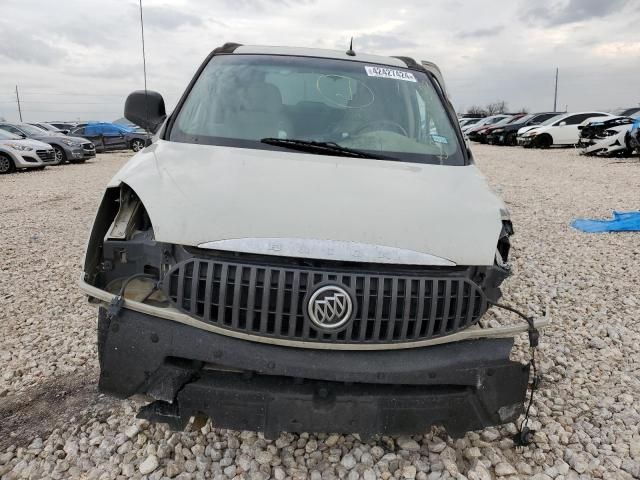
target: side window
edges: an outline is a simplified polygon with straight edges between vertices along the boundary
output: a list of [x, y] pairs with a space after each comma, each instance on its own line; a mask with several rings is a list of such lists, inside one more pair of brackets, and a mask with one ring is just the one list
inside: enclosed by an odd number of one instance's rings
[[568, 117], [559, 123], [559, 124], [563, 122], [567, 125], [576, 125], [582, 122], [581, 115], [574, 115]]
[[71, 132], [72, 135], [84, 135], [85, 133], [85, 129], [84, 127], [80, 127], [73, 130]]

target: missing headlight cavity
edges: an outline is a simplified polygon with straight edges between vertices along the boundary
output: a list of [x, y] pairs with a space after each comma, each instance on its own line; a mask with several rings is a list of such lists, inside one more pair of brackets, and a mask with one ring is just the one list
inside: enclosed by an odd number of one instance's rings
[[100, 207], [89, 246], [89, 251], [99, 252], [100, 256], [85, 264], [86, 278], [94, 285], [101, 287], [113, 284], [114, 280], [125, 278], [136, 273], [143, 272], [159, 277], [162, 261], [160, 250], [156, 245], [152, 224], [144, 206], [135, 192], [123, 183], [120, 187], [108, 190]]
[[128, 187], [125, 185], [120, 189], [119, 209], [117, 214], [112, 223], [107, 236], [108, 240], [126, 240], [131, 239], [136, 232], [150, 230], [151, 224], [147, 213], [137, 195]]

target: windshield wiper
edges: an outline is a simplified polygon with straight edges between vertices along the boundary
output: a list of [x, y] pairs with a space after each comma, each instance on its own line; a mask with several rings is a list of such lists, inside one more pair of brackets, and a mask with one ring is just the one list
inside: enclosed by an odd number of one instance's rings
[[355, 149], [344, 147], [334, 142], [321, 142], [308, 140], [294, 139], [285, 139], [270, 137], [259, 140], [263, 143], [309, 153], [315, 153], [328, 155], [361, 158], [367, 158], [383, 160], [399, 160], [391, 157], [367, 152]]

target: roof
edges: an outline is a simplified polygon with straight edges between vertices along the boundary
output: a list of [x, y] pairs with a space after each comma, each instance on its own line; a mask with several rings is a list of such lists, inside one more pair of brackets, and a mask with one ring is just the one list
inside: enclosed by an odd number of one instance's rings
[[276, 46], [263, 46], [243, 45], [236, 48], [232, 53], [245, 54], [260, 54], [301, 56], [340, 59], [365, 63], [372, 63], [398, 67], [403, 68], [407, 68], [407, 64], [403, 61], [397, 58], [385, 56], [372, 55], [358, 52], [355, 48], [356, 56], [351, 56], [347, 55], [348, 46], [345, 46], [344, 51], [336, 50], [308, 48]]

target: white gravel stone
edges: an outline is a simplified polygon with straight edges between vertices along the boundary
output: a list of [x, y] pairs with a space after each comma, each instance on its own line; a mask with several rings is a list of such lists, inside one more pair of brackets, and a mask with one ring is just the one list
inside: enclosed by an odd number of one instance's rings
[[495, 467], [495, 472], [497, 476], [505, 476], [514, 475], [518, 473], [514, 467], [508, 463], [504, 462], [499, 462]]
[[140, 464], [139, 468], [140, 474], [146, 475], [154, 471], [159, 465], [158, 458], [154, 455], [150, 455]]
[[401, 436], [396, 441], [400, 449], [405, 450], [412, 452], [420, 451], [420, 445], [416, 441], [409, 437], [405, 437]]
[[[494, 474], [505, 479], [532, 478], [539, 480], [633, 479], [640, 476], [639, 358], [640, 278], [640, 233], [593, 235], [573, 231], [568, 225], [575, 217], [608, 218], [612, 209], [637, 210], [640, 167], [637, 160], [612, 161], [579, 157], [574, 149], [531, 150], [473, 145], [476, 161], [492, 186], [500, 191], [511, 214], [516, 233], [512, 240], [513, 275], [503, 285], [503, 301], [538, 316], [546, 304], [554, 325], [543, 332], [537, 358], [543, 380], [533, 403], [535, 445], [516, 452], [512, 439], [516, 424], [487, 428], [453, 441], [441, 430], [415, 437], [384, 437], [367, 445], [354, 435], [284, 433], [275, 441], [265, 440], [261, 433], [222, 431], [209, 422], [203, 428], [171, 433], [166, 426], [134, 419], [141, 403], [116, 400], [97, 393], [96, 313], [76, 287], [86, 238], [105, 184], [129, 156], [128, 152], [105, 154], [83, 165], [70, 165], [0, 177], [0, 241], [4, 248], [0, 269], [0, 404], [25, 405], [44, 392], [53, 392], [45, 407], [0, 439], [0, 477], [9, 479], [34, 478], [106, 480], [128, 478], [153, 480], [176, 479], [302, 479], [399, 478], [488, 480]], [[486, 325], [515, 324], [518, 320], [508, 313], [490, 309], [484, 320]], [[518, 337], [512, 359], [527, 360], [526, 337]]]

